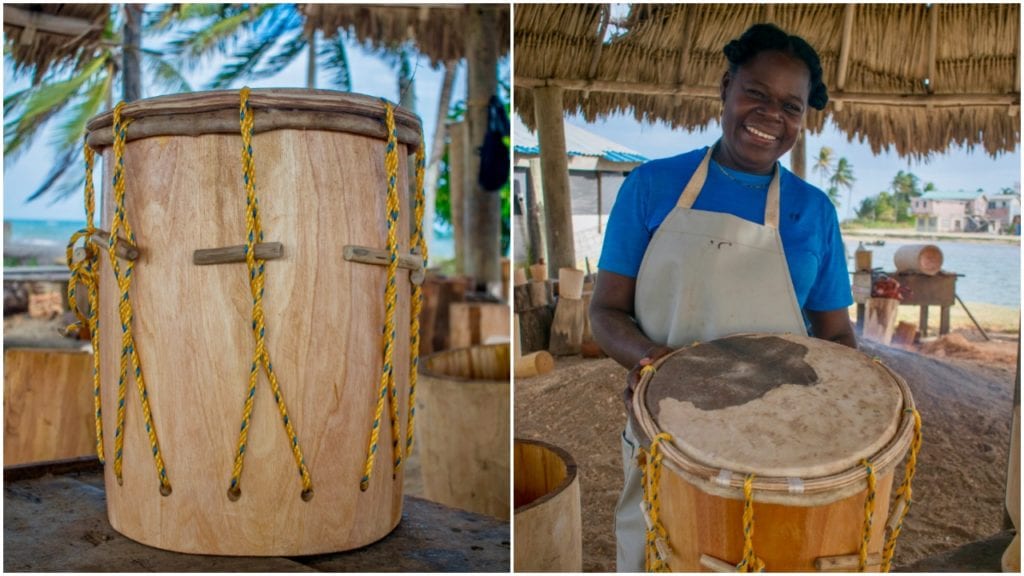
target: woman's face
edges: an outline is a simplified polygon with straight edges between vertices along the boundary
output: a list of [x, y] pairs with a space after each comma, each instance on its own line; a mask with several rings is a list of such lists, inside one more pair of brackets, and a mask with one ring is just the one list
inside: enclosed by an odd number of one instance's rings
[[775, 162], [793, 146], [801, 128], [809, 96], [810, 74], [808, 67], [802, 60], [782, 52], [772, 50], [761, 52], [732, 73], [727, 72], [722, 79], [721, 94], [723, 101], [722, 125], [723, 135], [716, 160], [727, 167], [751, 173], [770, 173]]

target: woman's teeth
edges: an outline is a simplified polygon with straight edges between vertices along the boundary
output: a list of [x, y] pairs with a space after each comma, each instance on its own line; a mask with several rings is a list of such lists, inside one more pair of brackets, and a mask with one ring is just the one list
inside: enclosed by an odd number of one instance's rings
[[776, 137], [758, 130], [749, 126], [745, 126], [745, 129], [755, 135], [763, 139], [774, 141], [778, 139]]

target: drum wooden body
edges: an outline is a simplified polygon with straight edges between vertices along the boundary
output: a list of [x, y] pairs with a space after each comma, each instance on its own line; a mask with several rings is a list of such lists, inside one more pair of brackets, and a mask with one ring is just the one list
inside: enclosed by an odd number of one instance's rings
[[744, 478], [753, 473], [754, 551], [769, 571], [807, 572], [821, 569], [837, 556], [845, 569], [855, 571], [864, 530], [867, 472], [860, 460], [870, 460], [876, 476], [875, 504], [870, 535], [868, 569], [878, 570], [895, 469], [909, 448], [913, 432], [913, 402], [906, 384], [882, 365], [847, 347], [807, 337], [787, 335], [738, 335], [682, 349], [658, 361], [656, 372], [643, 376], [633, 403], [642, 444], [664, 431], [672, 435], [672, 442], [662, 442], [663, 466], [657, 492], [660, 522], [668, 534], [669, 566], [673, 571], [693, 571], [739, 564], [744, 551]]
[[417, 418], [417, 450], [426, 498], [450, 506], [508, 520], [510, 513], [509, 493], [510, 389], [510, 344], [497, 344], [451, 350], [435, 353], [421, 360], [419, 381], [416, 392]]
[[515, 555], [514, 569], [518, 572], [582, 572], [582, 546], [580, 490], [576, 464], [570, 455], [559, 447], [535, 440], [515, 439], [514, 453]]
[[[341, 252], [346, 244], [386, 249], [386, 196], [384, 103], [371, 97], [323, 91], [255, 90], [250, 98], [255, 115], [254, 155], [257, 190], [266, 242], [283, 242], [284, 257], [266, 262], [264, 301], [267, 346], [313, 483], [314, 498], [304, 502], [300, 477], [274, 396], [262, 371], [257, 384], [239, 500], [227, 498], [254, 349], [249, 273], [245, 263], [194, 266], [194, 250], [242, 245], [247, 241], [246, 194], [242, 176], [238, 91], [201, 93], [144, 100], [125, 106], [122, 117], [131, 118], [125, 154], [126, 212], [142, 254], [136, 263], [131, 294], [134, 310], [134, 333], [172, 493], [162, 497], [134, 379], [127, 386], [123, 486], [116, 482], [113, 469], [117, 389], [122, 333], [116, 302], [121, 298], [106, 254], [102, 254], [100, 300], [101, 368], [107, 462], [105, 474], [109, 519], [116, 530], [147, 545], [183, 552], [230, 555], [303, 555], [345, 550], [365, 545], [386, 536], [401, 519], [403, 474], [392, 475], [391, 420], [385, 407], [373, 476], [365, 493], [360, 487], [382, 371], [386, 267], [347, 261]], [[408, 271], [398, 269], [394, 363], [403, 447], [407, 409], [409, 357], [410, 285]], [[110, 113], [89, 122], [89, 141], [104, 158], [103, 228], [109, 230], [113, 205]], [[410, 113], [397, 109], [400, 166], [419, 142], [419, 123]], [[404, 169], [397, 171], [402, 210], [398, 223], [399, 252], [409, 253], [408, 179]]]

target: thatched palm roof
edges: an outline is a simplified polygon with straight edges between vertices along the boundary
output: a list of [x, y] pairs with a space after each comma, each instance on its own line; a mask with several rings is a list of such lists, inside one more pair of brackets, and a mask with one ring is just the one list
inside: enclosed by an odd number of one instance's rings
[[[307, 25], [329, 34], [341, 29], [350, 31], [359, 41], [369, 43], [375, 48], [389, 48], [411, 39], [415, 42], [418, 51], [429, 58], [433, 64], [449, 61], [454, 61], [465, 57], [467, 26], [465, 22], [467, 5], [442, 4], [426, 5], [371, 5], [305, 4], [301, 8], [307, 19]], [[494, 11], [497, 18], [496, 29], [488, 33], [496, 34], [501, 53], [507, 53], [509, 44], [509, 4], [484, 5]]]
[[5, 4], [3, 29], [7, 48], [16, 73], [31, 69], [36, 83], [52, 68], [67, 65], [78, 66], [82, 60], [92, 60], [94, 49], [102, 42], [102, 33], [110, 14], [110, 4]]
[[564, 87], [564, 109], [592, 121], [617, 112], [632, 113], [639, 122], [663, 121], [675, 128], [702, 129], [720, 116], [719, 83], [727, 64], [721, 48], [756, 22], [771, 22], [806, 39], [820, 54], [831, 101], [823, 112], [810, 111], [807, 120], [809, 130], [819, 133], [827, 116], [850, 138], [869, 142], [875, 154], [892, 146], [901, 156], [919, 156], [943, 150], [951, 144], [980, 145], [991, 155], [1014, 150], [1020, 139], [1019, 4], [931, 5], [729, 5], [723, 4], [633, 5], [625, 18], [616, 22], [606, 5], [526, 5], [517, 5], [515, 16], [515, 108], [529, 126], [534, 125], [533, 96], [528, 88], [546, 84]]

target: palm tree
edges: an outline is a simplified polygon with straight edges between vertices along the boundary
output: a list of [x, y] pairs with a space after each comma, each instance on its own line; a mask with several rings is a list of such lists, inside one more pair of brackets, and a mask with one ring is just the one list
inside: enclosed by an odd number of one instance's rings
[[[123, 83], [122, 64], [125, 49], [123, 26], [126, 14], [116, 5], [111, 6], [112, 13], [102, 33], [102, 42], [98, 43], [91, 57], [82, 58], [77, 66], [50, 71], [37, 83], [8, 95], [4, 98], [4, 141], [5, 165], [16, 160], [52, 120], [60, 120], [53, 143], [57, 159], [41, 185], [28, 198], [29, 202], [54, 191], [57, 201], [82, 189], [84, 174], [68, 170], [82, 163], [82, 140], [88, 120], [112, 105], [113, 95]], [[166, 60], [161, 52], [137, 47], [126, 50], [138, 51], [152, 85], [163, 91], [191, 91], [190, 87], [176, 67]]]
[[[821, 177], [820, 183], [824, 186], [824, 180], [830, 176], [833, 170], [832, 164], [834, 157], [834, 152], [832, 148], [824, 146], [820, 149], [818, 157], [816, 157], [812, 166], [812, 171], [819, 173]], [[829, 197], [832, 197], [831, 192]]]
[[317, 48], [315, 33], [305, 31], [303, 14], [295, 4], [172, 4], [153, 15], [153, 29], [161, 30], [175, 23], [192, 30], [170, 43], [170, 51], [186, 65], [194, 67], [216, 55], [231, 52], [231, 59], [206, 86], [211, 89], [225, 88], [242, 79], [260, 79], [272, 76], [282, 71], [304, 52], [310, 53], [307, 87], [314, 88], [317, 64], [330, 74], [328, 85], [347, 92], [351, 90], [351, 75], [343, 36], [339, 33], [326, 40]]
[[839, 189], [845, 188], [849, 191], [847, 213], [847, 218], [850, 218], [850, 211], [852, 204], [852, 191], [853, 185], [856, 180], [852, 171], [852, 166], [844, 156], [838, 159], [835, 170], [829, 179], [831, 186], [836, 189], [836, 195], [838, 196]]

